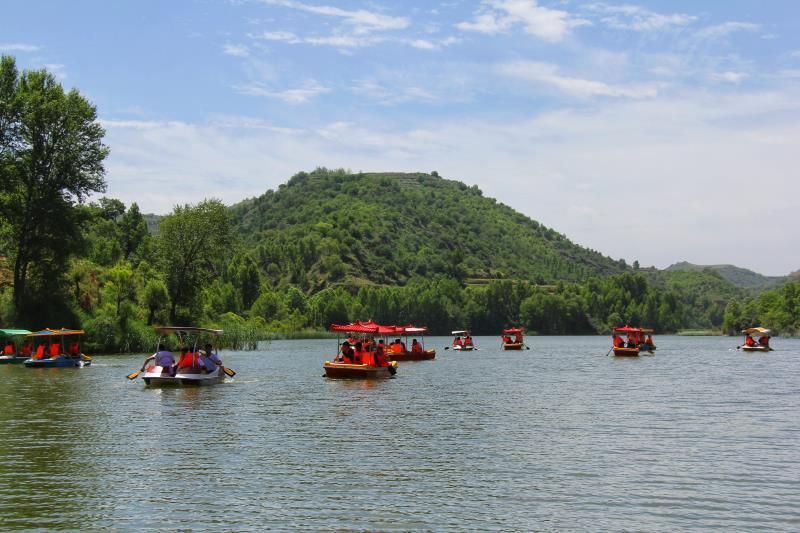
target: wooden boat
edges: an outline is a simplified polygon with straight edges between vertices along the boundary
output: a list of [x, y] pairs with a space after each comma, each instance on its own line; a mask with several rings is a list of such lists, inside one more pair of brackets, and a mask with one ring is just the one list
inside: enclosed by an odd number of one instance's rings
[[458, 340], [463, 336], [467, 338], [471, 339], [470, 332], [467, 330], [458, 330], [450, 332], [455, 338], [450, 348], [455, 351], [473, 351], [475, 348], [471, 342], [468, 344], [461, 342], [456, 345], [456, 340]]
[[[325, 361], [323, 365], [325, 377], [332, 378], [371, 379], [392, 377], [397, 371], [397, 361], [390, 361], [386, 352], [381, 356], [383, 360], [376, 362], [374, 352], [365, 352], [354, 355], [353, 360], [345, 361], [339, 350], [340, 343], [337, 336], [337, 356], [331, 360]], [[349, 324], [331, 324], [330, 331], [350, 334], [354, 345], [361, 342], [374, 342], [374, 336], [381, 336], [381, 326], [370, 320], [366, 322], [357, 321]], [[353, 335], [359, 335], [363, 339], [356, 342]], [[366, 358], [368, 363], [363, 363], [359, 360], [360, 356]], [[341, 346], [350, 346], [350, 341], [345, 341]], [[396, 329], [392, 326], [392, 332], [397, 333]], [[383, 326], [385, 332], [389, 327]]]
[[179, 359], [171, 369], [156, 365], [155, 361], [146, 367], [142, 377], [146, 386], [153, 387], [192, 387], [217, 384], [225, 381], [226, 376], [234, 373], [220, 364], [210, 374], [201, 367], [199, 347], [201, 339], [217, 339], [223, 334], [223, 330], [194, 327], [156, 327], [155, 331], [159, 334], [158, 346], [163, 343], [164, 337], [174, 334], [179, 340], [181, 351]]
[[5, 339], [2, 348], [2, 355], [0, 355], [0, 364], [20, 364], [30, 358], [30, 353], [24, 353], [27, 345], [27, 351], [31, 352], [30, 343], [26, 341], [26, 345], [20, 348], [15, 340], [18, 337], [24, 337], [32, 333], [28, 330], [16, 329], [0, 329], [0, 338]]
[[[57, 330], [48, 328], [43, 330], [28, 334], [27, 338], [34, 340], [38, 345], [32, 356], [24, 361], [25, 367], [34, 368], [78, 368], [91, 365], [92, 358], [81, 353], [79, 339], [85, 332], [81, 330], [72, 330], [64, 328]], [[67, 337], [74, 337], [68, 345], [67, 344]]]
[[[742, 332], [745, 336], [745, 341], [741, 346], [737, 347], [746, 352], [768, 352], [773, 350], [769, 344], [771, 330], [761, 327], [752, 327], [742, 330]], [[758, 334], [760, 336], [757, 342], [753, 340], [751, 335]], [[747, 339], [748, 339], [755, 344], [747, 345]]]
[[615, 356], [639, 356], [640, 351], [638, 347], [615, 347], [613, 350]]
[[[520, 328], [511, 328], [503, 330], [502, 343], [502, 350], [522, 350], [526, 348], [523, 339], [523, 330]], [[510, 335], [514, 335], [514, 339], [510, 339]]]

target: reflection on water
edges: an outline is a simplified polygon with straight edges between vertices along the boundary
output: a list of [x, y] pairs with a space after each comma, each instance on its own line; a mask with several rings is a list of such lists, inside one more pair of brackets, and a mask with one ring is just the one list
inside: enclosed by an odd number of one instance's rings
[[427, 339], [426, 346], [440, 348], [434, 362], [401, 363], [396, 378], [376, 381], [332, 380], [321, 377], [331, 341], [272, 341], [260, 352], [223, 354], [238, 376], [221, 386], [187, 389], [150, 389], [123, 377], [141, 364], [141, 357], [95, 357], [92, 367], [81, 369], [28, 369], [15, 365], [0, 366], [0, 522], [4, 529], [138, 529], [147, 528], [408, 530], [413, 529], [624, 529], [635, 530], [795, 528], [800, 524], [800, 456], [798, 452], [798, 341], [779, 339], [770, 355], [735, 352], [736, 339], [660, 337], [658, 355], [638, 358], [605, 357], [609, 339], [588, 337], [530, 338], [531, 351], [499, 352], [495, 338], [476, 338], [480, 351], [459, 353], [441, 349], [450, 339]]

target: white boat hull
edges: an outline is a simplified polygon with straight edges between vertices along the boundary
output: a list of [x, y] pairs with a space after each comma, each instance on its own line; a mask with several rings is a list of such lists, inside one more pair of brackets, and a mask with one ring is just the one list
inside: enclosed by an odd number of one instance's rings
[[198, 373], [194, 371], [188, 372], [179, 370], [173, 377], [169, 372], [158, 366], [155, 367], [149, 367], [143, 375], [143, 379], [146, 385], [152, 387], [172, 387], [197, 386], [210, 385], [224, 382], [226, 376], [222, 369], [218, 368], [215, 372], [208, 374], [202, 372]]

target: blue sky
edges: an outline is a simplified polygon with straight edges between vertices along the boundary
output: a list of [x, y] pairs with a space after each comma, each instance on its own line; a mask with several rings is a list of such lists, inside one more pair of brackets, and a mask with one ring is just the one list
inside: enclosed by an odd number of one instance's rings
[[107, 165], [109, 194], [150, 212], [167, 213], [173, 205], [216, 196], [229, 204], [276, 187], [297, 171], [323, 166], [366, 171], [431, 171], [481, 187], [486, 193], [589, 247], [618, 258], [663, 267], [681, 259], [703, 264], [732, 263], [768, 274], [784, 274], [800, 268], [800, 175], [800, 4], [792, 1], [657, 1], [623, 2], [520, 0], [417, 2], [302, 0], [69, 1], [4, 1], [0, 52], [14, 55], [22, 68], [48, 68], [98, 106], [112, 153]]

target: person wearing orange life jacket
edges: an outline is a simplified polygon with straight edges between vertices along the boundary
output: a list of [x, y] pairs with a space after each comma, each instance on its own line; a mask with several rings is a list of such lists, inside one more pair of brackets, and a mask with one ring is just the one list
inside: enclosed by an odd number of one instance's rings
[[80, 344], [77, 342], [71, 342], [68, 348], [68, 352], [71, 357], [78, 357], [80, 354]]
[[759, 337], [758, 341], [758, 345], [765, 347], [769, 347], [769, 341], [770, 337], [766, 335], [763, 335]]
[[379, 344], [376, 348], [374, 355], [374, 360], [373, 362], [375, 366], [384, 367], [389, 365], [389, 362], [384, 350], [384, 344]]
[[52, 343], [49, 347], [49, 354], [51, 358], [56, 358], [60, 356], [61, 354], [61, 345], [58, 343]]
[[420, 343], [415, 339], [413, 339], [412, 342], [411, 351], [414, 353], [420, 353], [423, 351], [421, 343]]
[[464, 346], [467, 347], [471, 347], [473, 346], [473, 342], [471, 336], [467, 335], [464, 339]]
[[624, 347], [624, 343], [625, 344], [623, 340], [619, 335], [615, 334], [614, 334], [612, 338], [613, 338], [613, 344], [614, 348], [620, 348]]
[[8, 340], [3, 350], [3, 354], [5, 355], [12, 356], [16, 354], [16, 348], [13, 341], [12, 340]]
[[751, 347], [756, 345], [756, 341], [748, 334], [747, 334], [744, 342], [745, 346]]
[[462, 340], [460, 336], [457, 336], [454, 340], [452, 344], [453, 347], [463, 347], [464, 345]]
[[32, 353], [32, 346], [30, 342], [31, 341], [26, 341], [23, 345], [21, 349], [21, 354], [22, 356], [30, 358], [30, 357]]

